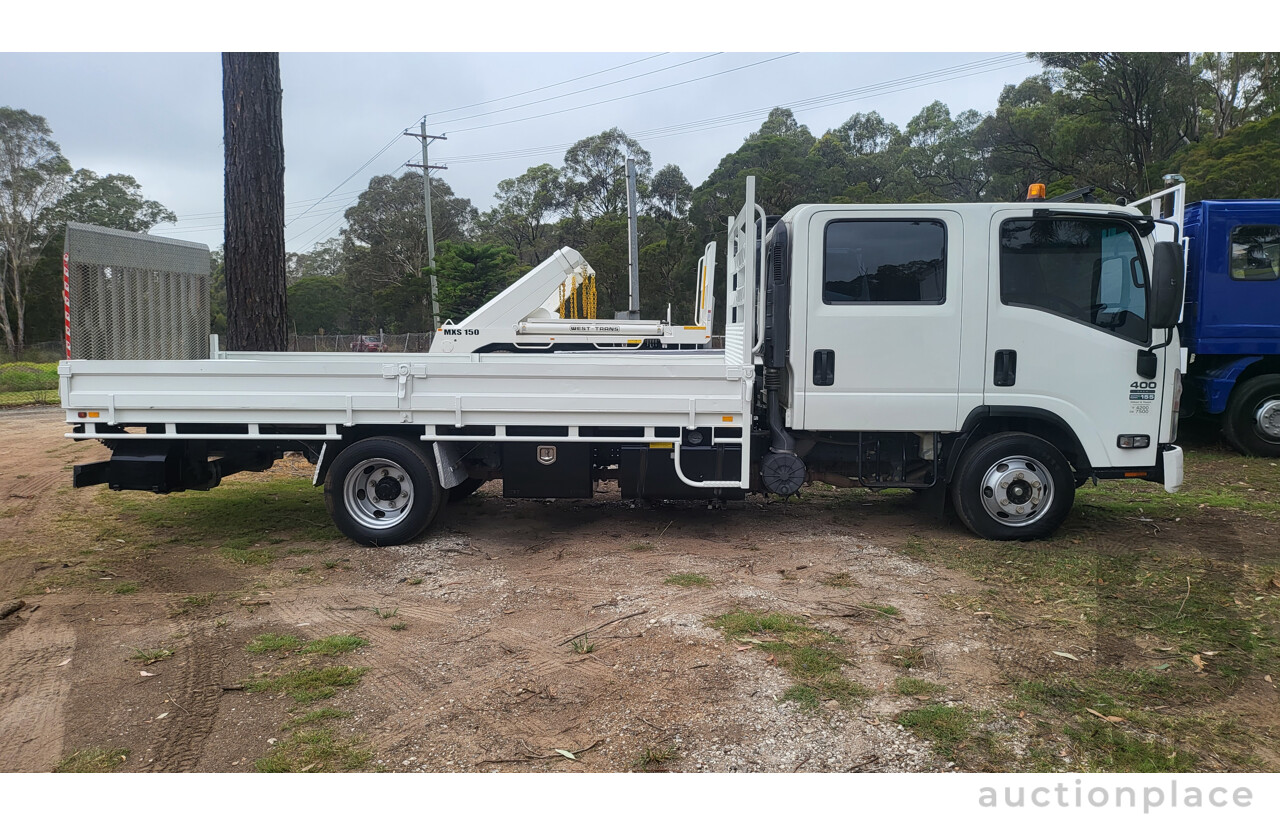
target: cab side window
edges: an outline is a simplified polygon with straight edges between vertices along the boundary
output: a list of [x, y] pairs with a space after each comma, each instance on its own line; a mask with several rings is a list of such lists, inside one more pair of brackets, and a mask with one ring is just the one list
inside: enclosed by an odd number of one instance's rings
[[1270, 225], [1240, 225], [1232, 229], [1230, 241], [1230, 272], [1232, 280], [1265, 281], [1280, 279], [1280, 226]]
[[1147, 320], [1147, 267], [1133, 230], [1127, 223], [1109, 219], [1077, 218], [1036, 218], [1006, 220], [1000, 228], [1000, 279], [1001, 299], [1004, 304], [1040, 310], [1081, 323], [1138, 343], [1146, 343], [1149, 336]]
[[877, 303], [916, 303], [943, 304], [946, 296], [946, 229], [942, 221], [901, 219], [834, 220], [827, 225], [824, 238], [823, 301], [828, 304]]

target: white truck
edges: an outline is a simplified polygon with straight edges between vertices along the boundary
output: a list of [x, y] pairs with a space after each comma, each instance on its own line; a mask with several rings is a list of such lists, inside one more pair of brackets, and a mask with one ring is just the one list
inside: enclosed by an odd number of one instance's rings
[[[750, 178], [744, 207], [728, 226], [723, 347], [607, 347], [574, 347], [473, 351], [466, 339], [497, 340], [486, 333], [454, 335], [426, 354], [214, 352], [202, 360], [66, 360], [59, 364], [61, 398], [73, 439], [99, 439], [112, 450], [111, 459], [75, 467], [74, 484], [169, 492], [211, 488], [232, 472], [264, 469], [286, 451], [300, 450], [313, 461], [329, 512], [342, 533], [368, 546], [408, 543], [431, 525], [445, 500], [464, 497], [486, 480], [501, 478], [506, 497], [587, 498], [601, 479], [617, 479], [623, 498], [725, 500], [756, 492], [789, 497], [808, 482], [921, 489], [954, 509], [971, 531], [990, 539], [1030, 539], [1054, 532], [1072, 507], [1075, 488], [1092, 478], [1142, 478], [1176, 491], [1182, 479], [1182, 452], [1174, 443], [1180, 379], [1176, 325], [1183, 298], [1183, 257], [1174, 226], [1126, 207], [1039, 202], [919, 205], [803, 205], [775, 218], [757, 207]], [[523, 293], [518, 283], [475, 315], [521, 319], [506, 303]], [[463, 321], [456, 328], [496, 329]], [[568, 249], [565, 266], [580, 265]]]

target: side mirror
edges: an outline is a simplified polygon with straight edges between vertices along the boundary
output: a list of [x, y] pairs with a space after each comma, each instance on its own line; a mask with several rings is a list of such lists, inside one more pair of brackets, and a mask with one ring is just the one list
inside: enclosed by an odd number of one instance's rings
[[1149, 316], [1152, 329], [1172, 328], [1176, 325], [1181, 314], [1184, 297], [1184, 281], [1185, 275], [1184, 250], [1180, 243], [1169, 241], [1160, 241], [1155, 244], [1149, 295], [1150, 307]]

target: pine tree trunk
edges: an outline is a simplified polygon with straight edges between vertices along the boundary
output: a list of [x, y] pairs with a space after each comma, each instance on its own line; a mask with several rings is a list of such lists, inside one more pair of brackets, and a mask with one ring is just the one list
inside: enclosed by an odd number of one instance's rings
[[225, 162], [225, 277], [227, 297], [227, 349], [234, 351], [283, 351], [287, 349], [286, 290], [284, 227], [284, 167], [282, 125], [282, 94], [278, 53], [223, 53], [224, 142]]

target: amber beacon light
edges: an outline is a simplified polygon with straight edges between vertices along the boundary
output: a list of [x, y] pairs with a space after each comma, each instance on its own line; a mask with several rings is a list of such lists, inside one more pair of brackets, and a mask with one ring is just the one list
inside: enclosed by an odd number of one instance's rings
[[1029, 201], [1034, 200], [1044, 200], [1046, 197], [1046, 186], [1042, 183], [1033, 183], [1028, 188], [1026, 199]]

